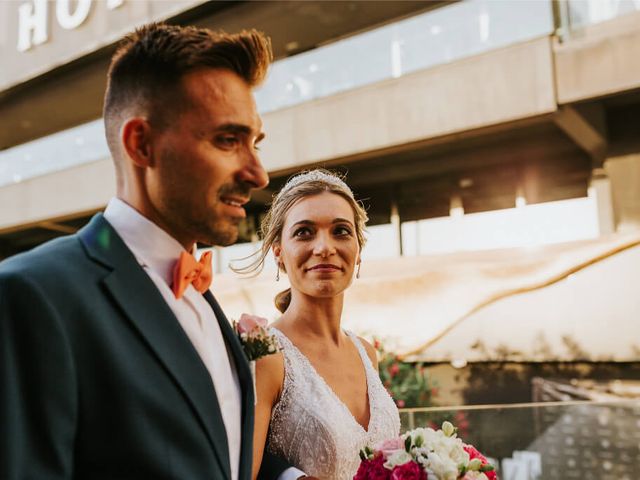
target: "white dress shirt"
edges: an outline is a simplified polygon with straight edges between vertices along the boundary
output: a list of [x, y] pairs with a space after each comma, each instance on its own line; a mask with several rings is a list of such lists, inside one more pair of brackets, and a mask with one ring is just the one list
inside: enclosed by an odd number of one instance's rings
[[184, 249], [180, 243], [163, 230], [120, 199], [112, 198], [105, 211], [104, 216], [134, 255], [156, 286], [195, 348], [211, 376], [227, 434], [232, 480], [238, 480], [239, 461], [241, 446], [241, 390], [234, 362], [230, 360], [221, 330], [212, 308], [202, 295], [190, 283], [180, 299], [176, 299], [170, 287], [172, 282], [174, 265]]

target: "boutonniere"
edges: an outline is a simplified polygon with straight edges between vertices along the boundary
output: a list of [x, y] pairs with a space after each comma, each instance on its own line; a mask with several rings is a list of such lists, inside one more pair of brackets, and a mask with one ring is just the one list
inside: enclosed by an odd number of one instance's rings
[[247, 314], [242, 314], [238, 321], [233, 321], [233, 327], [241, 344], [250, 366], [254, 393], [254, 406], [257, 402], [256, 381], [256, 360], [268, 355], [274, 354], [280, 350], [277, 339], [274, 335], [270, 335], [267, 329], [268, 322], [265, 318]]
[[233, 327], [241, 343], [246, 356], [249, 362], [251, 362], [268, 355], [276, 353], [279, 349], [277, 339], [274, 335], [270, 335], [267, 330], [268, 321], [264, 318], [243, 313], [238, 321], [233, 321]]

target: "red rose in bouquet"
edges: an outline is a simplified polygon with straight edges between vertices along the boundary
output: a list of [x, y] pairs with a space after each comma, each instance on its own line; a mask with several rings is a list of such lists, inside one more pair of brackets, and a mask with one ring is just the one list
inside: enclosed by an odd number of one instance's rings
[[391, 473], [391, 480], [427, 480], [427, 475], [425, 471], [416, 463], [413, 460], [402, 465], [396, 466]]
[[[463, 449], [469, 454], [470, 460], [479, 459], [483, 467], [490, 464], [489, 463], [485, 456], [480, 452], [473, 446], [468, 444], [464, 444]], [[492, 471], [483, 471], [489, 480], [497, 480], [497, 475], [495, 471], [491, 470]]]
[[389, 470], [384, 467], [385, 459], [381, 454], [371, 459], [362, 461], [356, 474], [353, 480], [389, 480], [391, 473]]

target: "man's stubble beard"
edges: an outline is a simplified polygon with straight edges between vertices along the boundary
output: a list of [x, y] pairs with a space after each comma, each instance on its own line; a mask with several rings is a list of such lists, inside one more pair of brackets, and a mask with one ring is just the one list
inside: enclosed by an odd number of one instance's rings
[[239, 233], [239, 224], [241, 219], [222, 218], [215, 210], [217, 205], [212, 208], [206, 208], [201, 205], [194, 207], [188, 203], [182, 202], [179, 199], [175, 198], [164, 202], [165, 218], [170, 219], [170, 223], [176, 231], [175, 233], [182, 232], [182, 234], [188, 238], [192, 238], [198, 243], [210, 246], [228, 246], [234, 244], [237, 240]]
[[241, 219], [236, 219], [220, 216], [216, 211], [217, 204], [213, 208], [200, 211], [200, 218], [192, 218], [190, 224], [185, 224], [184, 227], [190, 230], [198, 243], [204, 244], [210, 246], [219, 246], [224, 247], [232, 245], [237, 241], [239, 234], [239, 224]]
[[201, 243], [205, 243], [211, 246], [218, 246], [225, 247], [233, 244], [237, 241], [239, 234], [239, 227], [240, 219], [228, 221], [226, 226], [222, 224], [223, 220], [215, 219], [213, 224], [208, 227], [206, 236]]

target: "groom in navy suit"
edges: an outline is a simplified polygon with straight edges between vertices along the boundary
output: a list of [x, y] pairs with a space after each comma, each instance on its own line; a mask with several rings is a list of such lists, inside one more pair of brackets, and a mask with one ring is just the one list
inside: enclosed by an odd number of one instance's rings
[[[269, 181], [256, 149], [264, 134], [251, 89], [263, 80], [272, 56], [268, 39], [254, 31], [231, 35], [214, 33], [210, 30], [151, 24], [125, 37], [111, 62], [104, 108], [105, 131], [117, 174], [117, 196], [76, 235], [58, 239], [0, 263], [0, 479], [203, 479], [248, 480], [251, 475], [253, 415], [253, 393], [250, 372], [242, 349], [208, 287], [211, 280], [209, 258], [193, 259], [196, 244], [229, 245], [235, 241], [252, 190], [265, 187]], [[264, 460], [275, 478], [288, 466], [272, 458]]]

